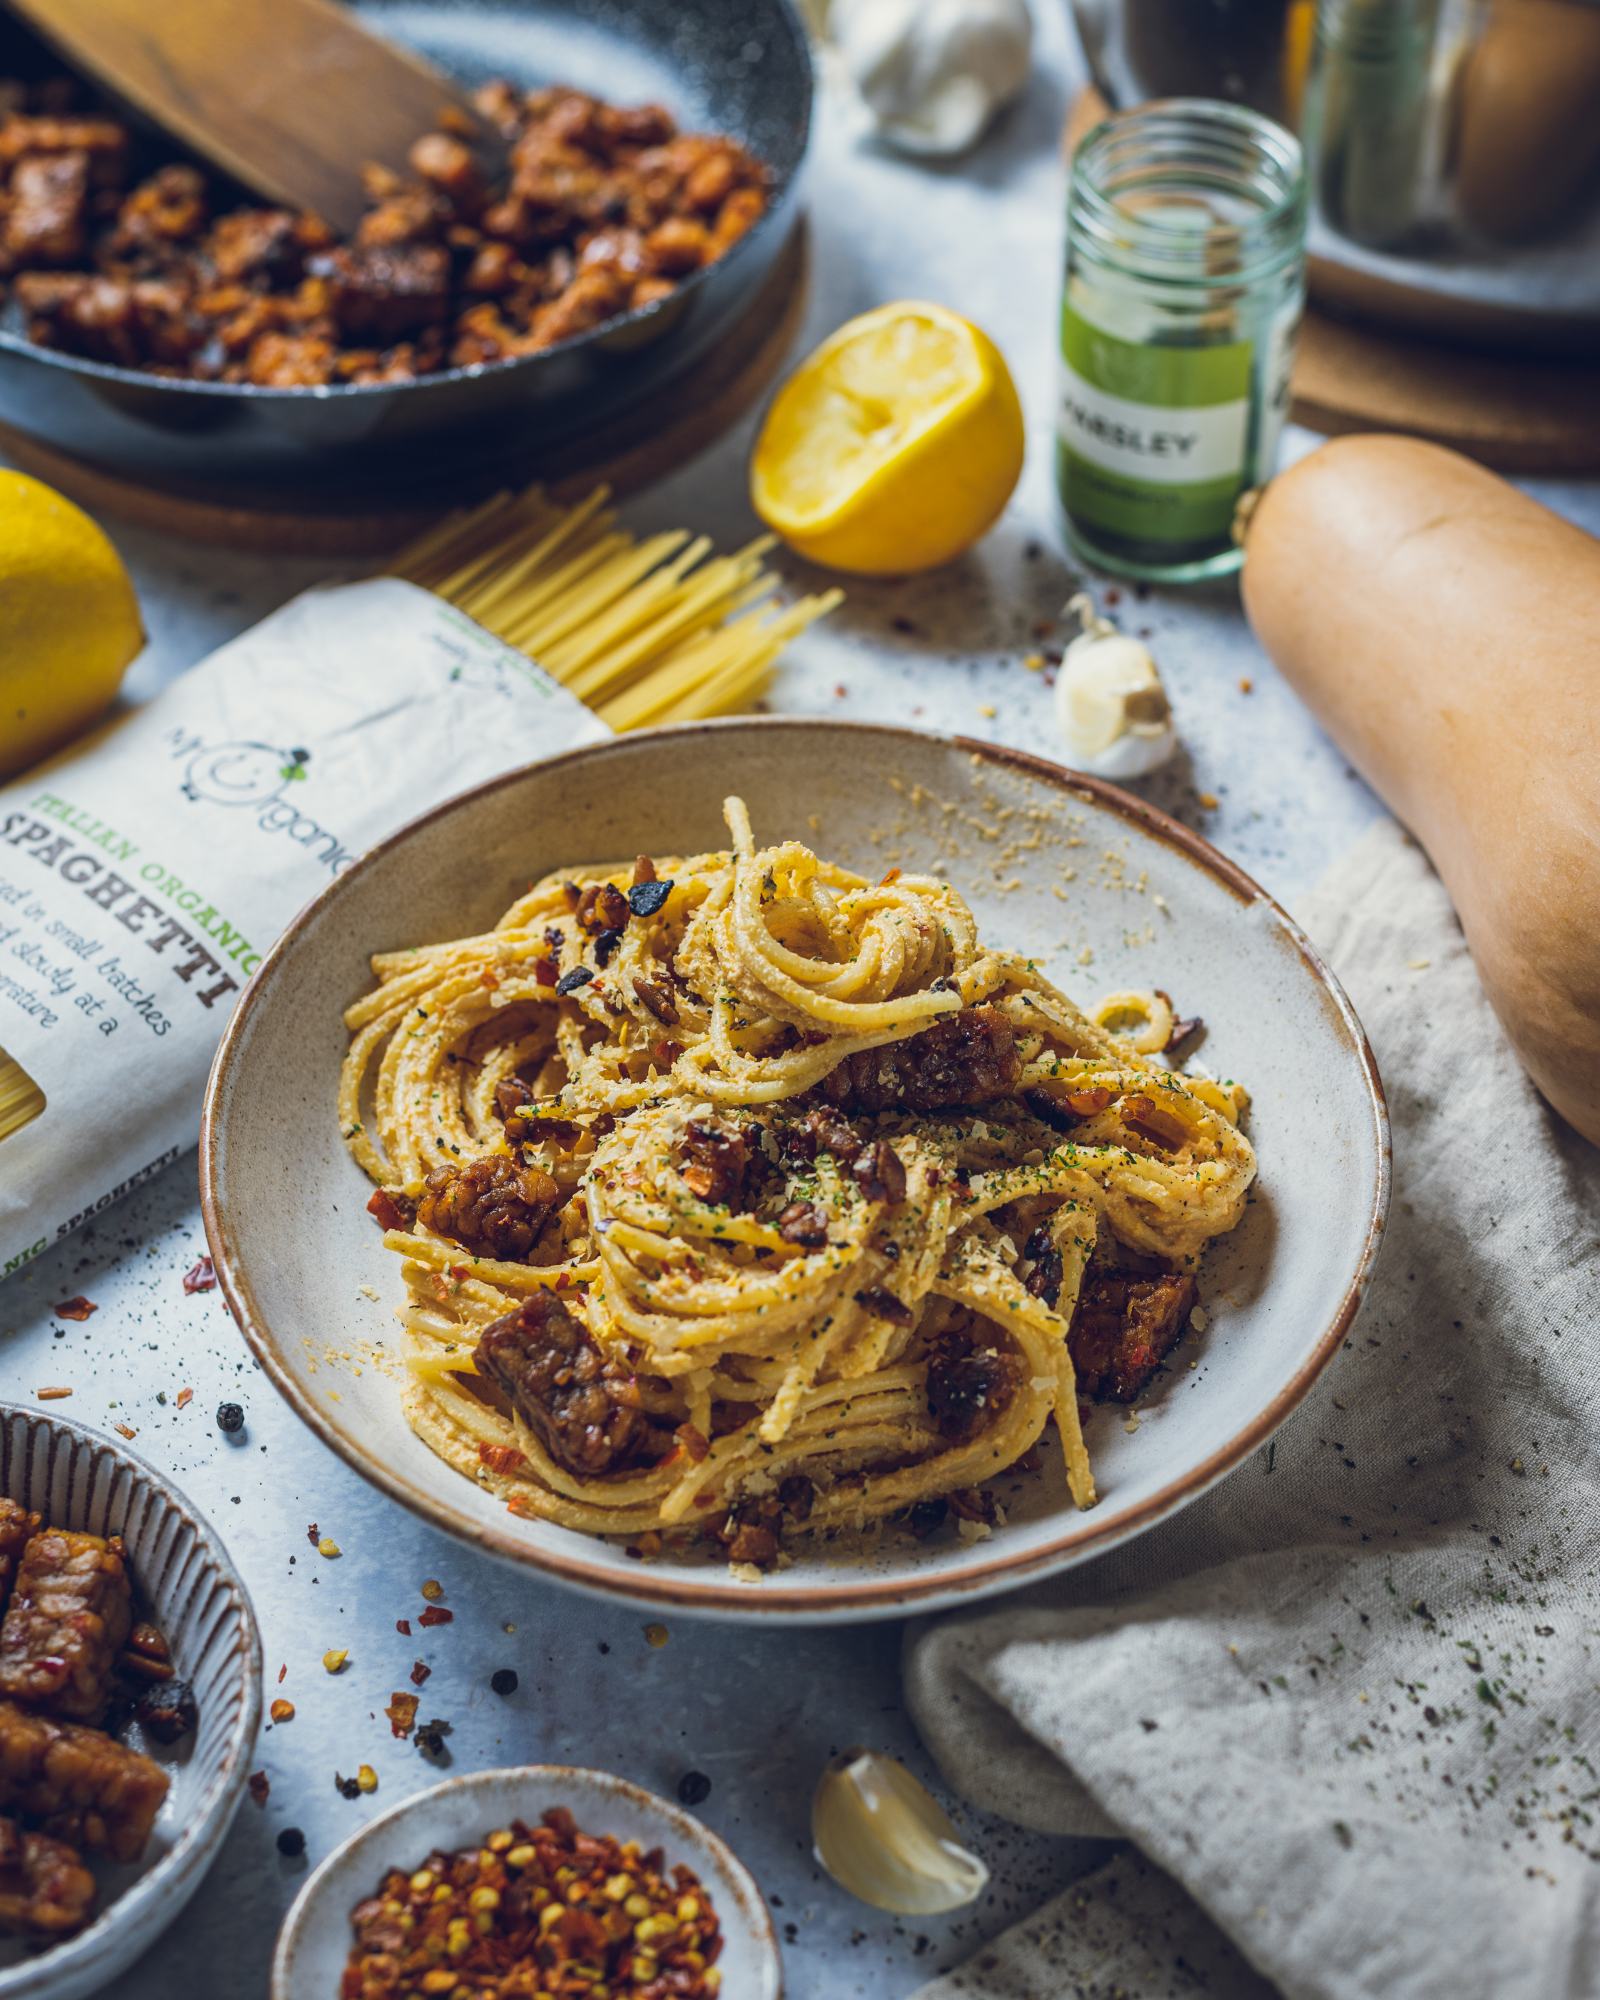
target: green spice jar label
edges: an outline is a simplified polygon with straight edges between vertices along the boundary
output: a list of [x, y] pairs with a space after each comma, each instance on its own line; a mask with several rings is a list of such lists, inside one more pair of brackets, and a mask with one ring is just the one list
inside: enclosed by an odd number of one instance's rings
[[1069, 304], [1064, 308], [1058, 425], [1059, 473], [1063, 501], [1072, 517], [1117, 536], [1148, 543], [1188, 544], [1225, 537], [1245, 478], [1250, 428], [1250, 390], [1254, 343], [1247, 341], [1192, 346], [1143, 344], [1115, 337], [1087, 321]]

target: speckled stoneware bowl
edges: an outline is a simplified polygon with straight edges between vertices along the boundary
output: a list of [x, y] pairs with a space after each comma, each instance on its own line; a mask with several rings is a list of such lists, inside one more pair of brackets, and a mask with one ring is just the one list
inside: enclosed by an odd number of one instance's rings
[[101, 1885], [101, 1909], [93, 1923], [76, 1937], [42, 1950], [0, 1940], [0, 2000], [67, 2000], [116, 1986], [117, 1981], [178, 1917], [214, 1861], [242, 1798], [260, 1715], [261, 1653], [249, 1596], [214, 1529], [178, 1489], [124, 1445], [40, 1411], [0, 1405], [0, 1493], [38, 1511], [55, 1527], [122, 1537], [140, 1608], [167, 1637], [178, 1674], [192, 1684], [200, 1722], [194, 1735], [171, 1751], [133, 1736], [169, 1773], [171, 1784], [143, 1860], [130, 1866], [94, 1866]]
[[[1383, 1222], [1388, 1188], [1388, 1126], [1373, 1057], [1346, 998], [1290, 917], [1195, 834], [1124, 792], [1020, 753], [900, 728], [751, 718], [620, 738], [513, 773], [430, 813], [366, 856], [303, 912], [267, 959], [234, 1016], [212, 1072], [201, 1143], [202, 1194], [212, 1255], [242, 1330], [274, 1382], [325, 1441], [400, 1502], [475, 1544], [588, 1588], [714, 1615], [864, 1618], [963, 1601], [1075, 1563], [1143, 1530], [1202, 1493], [1272, 1434], [1337, 1349], [1361, 1298]], [[399, 1269], [363, 1208], [370, 1188], [341, 1145], [335, 1108], [345, 1006], [369, 987], [369, 954], [486, 929], [530, 879], [560, 865], [725, 845], [720, 800], [735, 789], [750, 803], [758, 841], [798, 836], [867, 875], [937, 864], [969, 899], [986, 936], [1028, 951], [1061, 985], [1085, 1000], [1119, 988], [1159, 986], [1206, 1023], [1203, 1061], [1249, 1085], [1261, 1177], [1243, 1224], [1214, 1248], [1201, 1284], [1210, 1322], [1144, 1400], [1136, 1429], [1119, 1407], [1097, 1410], [1087, 1427], [1101, 1498], [1092, 1512], [1074, 1511], [1055, 1467], [1006, 1496], [1007, 1521], [977, 1543], [892, 1532], [847, 1558], [824, 1545], [753, 1583], [691, 1558], [630, 1561], [622, 1545], [510, 1515], [502, 1503], [435, 1458], [403, 1421], [397, 1386]]]
[[454, 1777], [384, 1812], [344, 1842], [309, 1877], [286, 1917], [273, 1960], [270, 2000], [333, 2000], [352, 1942], [350, 1911], [373, 1893], [390, 1866], [419, 1867], [431, 1850], [474, 1846], [516, 1817], [531, 1824], [553, 1805], [570, 1809], [581, 1831], [663, 1847], [668, 1867], [683, 1862], [697, 1874], [718, 1912], [724, 1943], [719, 1960], [724, 2000], [781, 2000], [782, 1978], [778, 1946], [763, 1897], [753, 1878], [724, 1843], [688, 1812], [615, 1775], [574, 1767], [534, 1765]]

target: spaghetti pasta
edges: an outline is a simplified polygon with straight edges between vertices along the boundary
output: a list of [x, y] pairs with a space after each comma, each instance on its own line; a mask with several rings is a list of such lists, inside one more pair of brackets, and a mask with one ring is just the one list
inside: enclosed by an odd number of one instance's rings
[[1243, 1093], [1179, 1073], [1086, 1016], [1020, 955], [986, 946], [956, 890], [934, 876], [859, 877], [793, 841], [758, 848], [743, 803], [728, 800], [729, 850], [547, 876], [483, 935], [378, 956], [375, 989], [352, 1007], [338, 1115], [406, 1284], [407, 1417], [430, 1447], [523, 1513], [589, 1532], [674, 1537], [711, 1531], [736, 1560], [773, 1561], [783, 1532], [856, 1526], [972, 1490], [1024, 1457], [1053, 1422], [1071, 1499], [1094, 1504], [1075, 1358], [1152, 1373], [1151, 1312], [1167, 1307], [1166, 1345], [1181, 1333], [1206, 1243], [1238, 1223], [1256, 1160], [1238, 1124]]

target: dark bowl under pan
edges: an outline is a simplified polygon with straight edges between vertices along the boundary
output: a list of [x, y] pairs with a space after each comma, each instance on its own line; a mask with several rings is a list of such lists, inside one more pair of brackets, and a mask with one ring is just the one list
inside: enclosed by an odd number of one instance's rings
[[660, 101], [685, 128], [727, 132], [767, 164], [772, 176], [772, 203], [763, 218], [716, 263], [692, 275], [668, 299], [533, 356], [396, 383], [285, 390], [154, 377], [42, 348], [23, 338], [11, 314], [0, 314], [0, 422], [117, 475], [187, 486], [254, 484], [258, 489], [335, 488], [359, 502], [393, 494], [397, 478], [450, 480], [490, 461], [512, 464], [637, 406], [645, 429], [648, 408], [733, 325], [760, 289], [797, 220], [797, 178], [809, 132], [813, 82], [807, 39], [789, 0], [368, 0], [352, 2], [375, 29], [420, 50], [469, 85], [502, 75], [525, 87], [565, 82], [617, 102]]

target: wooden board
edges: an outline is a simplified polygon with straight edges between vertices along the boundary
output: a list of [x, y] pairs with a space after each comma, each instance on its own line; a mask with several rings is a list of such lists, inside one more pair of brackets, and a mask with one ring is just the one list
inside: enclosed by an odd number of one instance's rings
[[[1293, 374], [1291, 413], [1294, 420], [1320, 432], [1392, 431], [1425, 437], [1503, 471], [1566, 473], [1600, 471], [1600, 367], [1539, 354], [1523, 356], [1458, 347], [1320, 310], [1313, 304], [1306, 312]], [[1106, 105], [1094, 90], [1085, 90], [1072, 106], [1063, 137], [1068, 156], [1090, 127], [1106, 115]]]
[[67, 494], [93, 515], [118, 519], [208, 545], [343, 558], [389, 554], [452, 507], [478, 501], [505, 487], [541, 483], [559, 498], [579, 498], [601, 482], [624, 494], [676, 470], [720, 437], [770, 384], [793, 346], [804, 312], [808, 287], [809, 242], [802, 219], [746, 313], [703, 358], [649, 399], [647, 408], [622, 413], [579, 439], [479, 466], [468, 481], [418, 483], [402, 504], [380, 510], [352, 511], [348, 500], [307, 493], [231, 493], [146, 485], [90, 464], [1, 424], [0, 449], [12, 462]]

